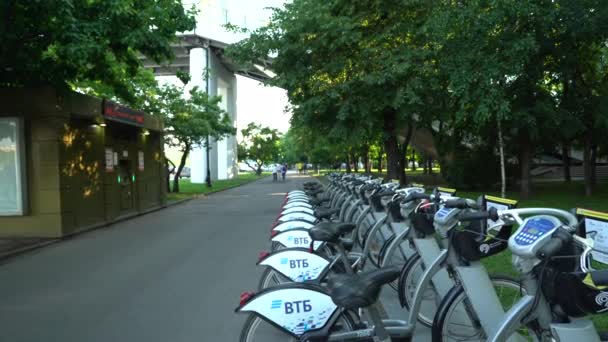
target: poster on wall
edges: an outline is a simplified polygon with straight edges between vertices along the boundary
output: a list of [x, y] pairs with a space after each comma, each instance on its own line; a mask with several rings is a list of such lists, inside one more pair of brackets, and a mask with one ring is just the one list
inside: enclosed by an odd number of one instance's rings
[[139, 171], [144, 171], [144, 153], [143, 151], [139, 151], [138, 154], [138, 161]]
[[114, 169], [115, 162], [114, 159], [114, 153], [112, 149], [110, 148], [106, 148], [105, 151], [105, 166], [106, 172], [112, 172]]
[[118, 165], [118, 154], [117, 152], [113, 152], [114, 165]]

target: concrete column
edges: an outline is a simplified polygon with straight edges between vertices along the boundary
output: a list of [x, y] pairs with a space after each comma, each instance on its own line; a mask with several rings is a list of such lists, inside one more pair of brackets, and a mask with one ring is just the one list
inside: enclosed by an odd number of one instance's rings
[[[185, 95], [189, 97], [189, 91], [195, 86], [204, 91], [207, 91], [207, 83], [205, 77], [207, 61], [206, 60], [206, 50], [203, 48], [195, 48], [190, 51], [190, 81], [185, 89], [186, 93]], [[205, 181], [207, 167], [206, 162], [206, 151], [204, 146], [193, 147], [190, 156], [191, 178], [191, 183], [204, 183]]]

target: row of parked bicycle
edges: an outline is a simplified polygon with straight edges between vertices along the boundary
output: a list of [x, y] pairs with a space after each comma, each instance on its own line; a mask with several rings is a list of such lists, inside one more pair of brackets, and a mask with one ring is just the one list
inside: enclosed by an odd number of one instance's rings
[[[605, 335], [597, 331], [588, 315], [608, 311], [608, 270], [593, 270], [591, 266], [594, 241], [591, 237], [608, 227], [608, 214], [582, 209], [567, 211], [551, 208], [516, 208], [516, 201], [486, 195], [474, 200], [456, 197], [453, 189], [437, 188], [427, 194], [421, 185], [399, 188], [398, 184], [362, 176], [331, 174], [327, 188], [316, 182], [304, 183], [304, 189], [289, 192], [271, 231], [271, 252], [261, 253], [258, 264], [265, 267], [257, 293], [243, 293], [237, 312], [249, 313], [241, 334], [241, 341], [411, 341], [417, 323], [432, 327], [432, 341], [603, 341]], [[480, 259], [510, 251], [517, 277], [489, 273]], [[379, 298], [384, 285], [397, 292], [400, 305], [408, 309], [407, 317], [388, 317]]]

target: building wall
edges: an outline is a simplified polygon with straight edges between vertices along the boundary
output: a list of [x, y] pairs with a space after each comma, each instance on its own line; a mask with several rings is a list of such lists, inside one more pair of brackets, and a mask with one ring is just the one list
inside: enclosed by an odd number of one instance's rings
[[[141, 213], [165, 205], [164, 169], [162, 157], [162, 138], [160, 132], [151, 130], [149, 135], [143, 135], [144, 129], [106, 120], [107, 127], [93, 124], [103, 122], [101, 100], [73, 93], [57, 93], [49, 88], [39, 90], [28, 90], [0, 89], [0, 98], [5, 104], [0, 116], [18, 116], [25, 120], [26, 170], [28, 209], [24, 216], [0, 217], [0, 237], [58, 237], [110, 223], [124, 215]], [[132, 193], [133, 207], [128, 211], [121, 210], [120, 199], [120, 185], [117, 179], [117, 167], [110, 171], [106, 170], [105, 153], [108, 147], [120, 153], [126, 150], [133, 169], [134, 180]], [[143, 152], [144, 169], [139, 171], [139, 151]], [[160, 128], [157, 121], [147, 126]]]

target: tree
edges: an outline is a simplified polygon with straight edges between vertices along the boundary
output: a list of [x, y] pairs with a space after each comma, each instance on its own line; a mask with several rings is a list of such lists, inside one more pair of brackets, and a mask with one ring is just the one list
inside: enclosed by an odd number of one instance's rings
[[293, 109], [292, 125], [298, 122], [321, 135], [337, 137], [351, 146], [357, 138], [368, 136], [372, 132], [382, 132], [382, 139], [388, 162], [388, 177], [405, 181], [404, 154], [409, 142], [414, 114], [422, 115], [423, 104], [420, 100], [426, 90], [418, 80], [417, 74], [427, 52], [423, 41], [418, 41], [420, 24], [425, 20], [425, 7], [403, 6], [401, 2], [374, 1], [368, 5], [346, 0], [297, 0], [286, 5], [284, 10], [275, 8], [270, 25], [253, 32], [249, 38], [233, 46], [228, 53], [241, 63], [253, 63], [277, 52], [271, 66], [276, 75], [271, 83], [287, 90]]
[[189, 98], [184, 98], [182, 87], [170, 86], [164, 86], [159, 89], [158, 96], [155, 101], [160, 115], [165, 119], [165, 130], [168, 136], [166, 143], [171, 146], [178, 147], [182, 153], [182, 156], [176, 170], [173, 182], [173, 192], [179, 192], [179, 179], [190, 151], [194, 147], [203, 145], [207, 136], [211, 136], [218, 139], [236, 132], [227, 113], [220, 108], [221, 97], [209, 97], [208, 94], [193, 86], [189, 93]]
[[257, 175], [261, 175], [263, 166], [278, 161], [281, 151], [280, 147], [281, 135], [278, 130], [267, 127], [263, 127], [259, 124], [251, 122], [241, 131], [243, 139], [238, 145], [238, 157], [239, 161], [246, 163]]
[[137, 74], [141, 64], [139, 57], [140, 53], [160, 63], [170, 59], [174, 56], [170, 45], [176, 38], [175, 33], [192, 30], [195, 26], [194, 12], [185, 10], [180, 1], [166, 0], [120, 0], [76, 1], [66, 0], [44, 1], [23, 1], [10, 0], [0, 2], [0, 41], [2, 45], [0, 52], [0, 86], [36, 86], [49, 84], [63, 89], [80, 82], [96, 81], [114, 89], [121, 97], [132, 99], [133, 94], [129, 92], [129, 79]]

